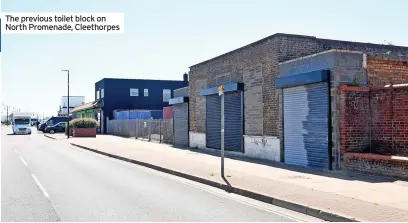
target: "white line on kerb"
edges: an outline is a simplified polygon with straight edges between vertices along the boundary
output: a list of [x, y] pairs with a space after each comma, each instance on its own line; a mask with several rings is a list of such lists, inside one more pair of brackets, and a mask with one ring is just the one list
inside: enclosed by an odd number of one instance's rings
[[49, 196], [46, 190], [45, 189], [38, 180], [34, 174], [31, 174], [34, 180], [40, 189], [43, 193], [45, 197], [49, 198]]

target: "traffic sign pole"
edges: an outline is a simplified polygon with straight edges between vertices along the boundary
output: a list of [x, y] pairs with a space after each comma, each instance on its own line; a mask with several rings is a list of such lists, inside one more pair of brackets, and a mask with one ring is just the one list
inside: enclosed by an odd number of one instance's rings
[[222, 85], [217, 89], [219, 90], [219, 94], [221, 98], [221, 176], [224, 177], [224, 90]]

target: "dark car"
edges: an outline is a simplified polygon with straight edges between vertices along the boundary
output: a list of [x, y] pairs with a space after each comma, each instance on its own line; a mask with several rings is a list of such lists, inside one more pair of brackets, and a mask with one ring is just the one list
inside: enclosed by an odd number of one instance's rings
[[65, 128], [67, 124], [66, 122], [60, 122], [56, 124], [51, 126], [47, 126], [44, 131], [46, 133], [54, 134], [55, 133], [61, 132], [65, 132]]
[[[44, 132], [46, 127], [48, 126], [52, 126], [60, 122], [68, 122], [68, 117], [62, 116], [55, 116], [57, 117], [52, 117], [50, 118], [45, 122], [39, 125], [38, 130], [38, 131], [42, 131]], [[69, 120], [72, 120], [72, 117], [70, 117]]]
[[40, 123], [38, 127], [38, 131], [45, 131], [43, 130], [47, 127], [47, 123], [45, 122], [41, 122], [43, 123]]

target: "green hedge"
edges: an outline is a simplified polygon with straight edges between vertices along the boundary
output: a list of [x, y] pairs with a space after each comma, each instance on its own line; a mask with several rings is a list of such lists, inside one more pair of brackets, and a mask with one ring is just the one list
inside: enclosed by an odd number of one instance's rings
[[99, 126], [98, 121], [92, 118], [78, 118], [76, 119], [72, 119], [74, 120], [70, 121], [70, 127], [74, 129], [77, 128], [97, 128]]

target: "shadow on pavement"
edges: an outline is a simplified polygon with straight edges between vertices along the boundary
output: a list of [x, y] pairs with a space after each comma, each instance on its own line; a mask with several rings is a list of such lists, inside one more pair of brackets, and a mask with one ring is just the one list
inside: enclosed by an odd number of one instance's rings
[[[266, 160], [255, 158], [246, 157], [229, 153], [230, 154], [224, 154], [226, 158], [267, 166], [288, 170], [301, 173], [310, 174], [327, 177], [334, 178], [351, 181], [361, 181], [371, 183], [396, 182], [394, 181], [407, 181], [404, 179], [370, 175], [356, 172], [340, 171], [333, 171], [318, 169], [309, 168], [287, 164]], [[218, 157], [222, 156], [220, 150], [210, 149], [198, 149], [186, 147], [172, 146], [174, 148], [184, 150], [188, 150], [192, 152], [204, 154]], [[300, 178], [303, 176], [296, 176], [295, 172], [293, 178]], [[224, 177], [224, 181], [229, 182]]]

